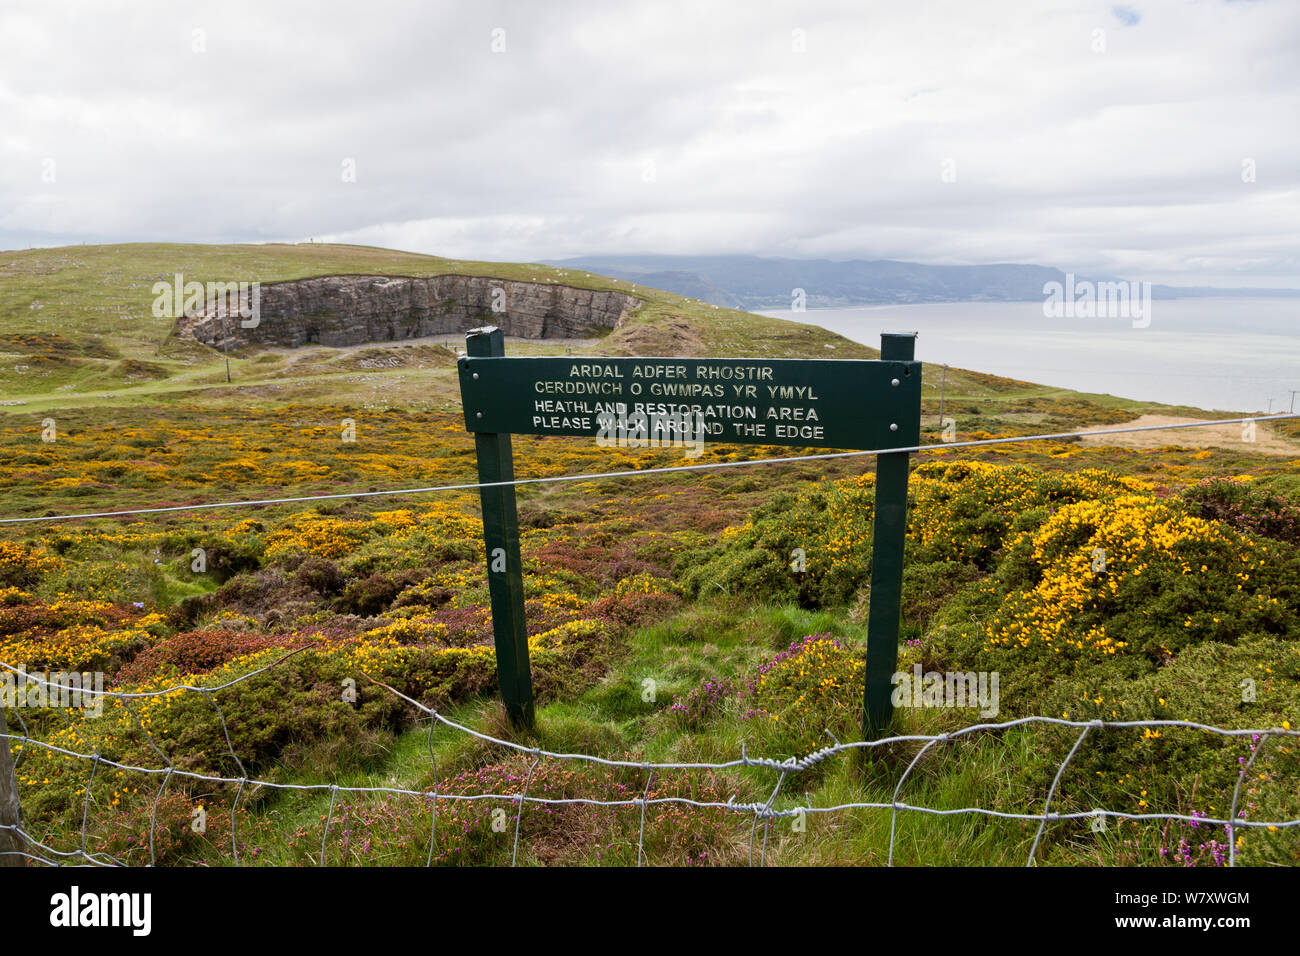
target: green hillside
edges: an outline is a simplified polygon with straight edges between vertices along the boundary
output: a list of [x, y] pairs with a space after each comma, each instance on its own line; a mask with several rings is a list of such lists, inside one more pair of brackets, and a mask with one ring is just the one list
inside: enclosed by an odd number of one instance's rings
[[[0, 252], [0, 393], [22, 396], [38, 406], [53, 393], [76, 402], [110, 392], [123, 403], [155, 395], [169, 401], [180, 391], [201, 391], [225, 380], [224, 361], [211, 350], [174, 336], [174, 319], [153, 316], [153, 284], [182, 274], [186, 281], [257, 281], [265, 284], [325, 275], [364, 274], [419, 277], [457, 274], [563, 284], [583, 289], [633, 291], [647, 301], [627, 327], [608, 336], [598, 350], [610, 354], [761, 355], [869, 357], [872, 351], [824, 330], [723, 309], [593, 274], [538, 265], [463, 261], [366, 247], [316, 244], [248, 246], [242, 245], [127, 244]], [[241, 385], [344, 374], [356, 369], [330, 367], [338, 353], [309, 354], [297, 353], [236, 356], [232, 366]], [[411, 396], [422, 392], [429, 378], [440, 383], [446, 376], [412, 362]], [[285, 399], [303, 397], [292, 387], [283, 391]], [[543, 344], [529, 351], [555, 350]]]

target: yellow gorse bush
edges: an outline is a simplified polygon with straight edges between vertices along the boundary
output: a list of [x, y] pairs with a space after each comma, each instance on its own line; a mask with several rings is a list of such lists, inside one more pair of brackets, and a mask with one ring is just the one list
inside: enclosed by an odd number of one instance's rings
[[[1101, 614], [1135, 578], [1159, 574], [1162, 582], [1172, 575], [1194, 577], [1208, 570], [1202, 560], [1215, 560], [1217, 573], [1234, 576], [1246, 583], [1265, 558], [1258, 544], [1220, 524], [1202, 520], [1150, 495], [1129, 494], [1108, 500], [1090, 500], [1062, 506], [1036, 530], [1022, 533], [1017, 542], [1029, 545], [1028, 558], [1042, 573], [1034, 587], [1011, 594], [984, 629], [988, 647], [1046, 646], [1056, 653], [1073, 653], [1096, 658], [1123, 653], [1131, 644], [1108, 633], [1104, 624], [1081, 627], [1080, 622]], [[1221, 555], [1229, 567], [1217, 567]]]
[[30, 585], [58, 567], [60, 563], [57, 557], [14, 542], [0, 541], [0, 585]]
[[[789, 648], [759, 667], [757, 675], [747, 684], [748, 707], [747, 718], [758, 721], [764, 735], [772, 744], [789, 753], [804, 753], [830, 743], [825, 731], [846, 733], [859, 723], [864, 688], [865, 660], [860, 650], [845, 645], [827, 635], [811, 635], [791, 644]], [[742, 692], [742, 707], [745, 703], [746, 692]]]

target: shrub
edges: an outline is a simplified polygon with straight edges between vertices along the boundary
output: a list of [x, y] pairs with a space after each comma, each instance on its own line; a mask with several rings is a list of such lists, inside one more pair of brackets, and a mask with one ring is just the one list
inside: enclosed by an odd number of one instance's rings
[[422, 578], [422, 572], [412, 569], [398, 572], [377, 572], [363, 578], [349, 580], [343, 588], [341, 596], [336, 600], [336, 605], [341, 612], [369, 616], [380, 613], [389, 607], [402, 591]]
[[60, 566], [58, 558], [17, 543], [0, 541], [0, 587], [31, 588], [38, 584], [45, 574]]
[[1210, 640], [1231, 643], [1252, 634], [1300, 638], [1300, 625], [1291, 606], [1298, 567], [1294, 554], [1191, 515], [1176, 501], [1133, 495], [1108, 501], [1087, 501], [1059, 508], [1039, 529], [1019, 536], [995, 578], [1002, 600], [983, 630], [986, 647], [1011, 652], [1023, 672], [1070, 673], [1078, 662], [1137, 655], [1145, 671], [1191, 645]]
[[861, 725], [865, 667], [862, 652], [829, 636], [813, 634], [793, 643], [789, 648], [761, 666], [741, 692], [741, 707], [749, 707], [743, 716], [753, 722], [762, 742], [782, 756], [799, 756], [831, 744], [827, 731], [842, 737], [853, 736]]
[[[717, 544], [685, 553], [676, 566], [687, 594], [694, 596], [719, 591], [808, 607], [831, 607], [846, 603], [870, 582], [875, 476], [867, 475], [819, 485], [796, 496], [783, 493], [755, 512], [748, 523], [725, 531]], [[929, 462], [916, 468], [909, 486], [909, 513], [905, 565], [942, 564], [950, 571], [962, 565], [961, 579], [971, 579], [996, 567], [1007, 544], [1019, 534], [1037, 527], [1061, 506], [1090, 500], [1103, 501], [1145, 488], [1136, 480], [1091, 469], [1068, 475], [1044, 474], [1027, 467], [1007, 467], [978, 462]], [[796, 549], [801, 549], [805, 571], [795, 568]]]
[[[1227, 737], [1193, 728], [1161, 727], [1093, 731], [1068, 766], [1060, 788], [1067, 804], [1078, 810], [1099, 807], [1136, 812], [1172, 812], [1227, 818], [1238, 779], [1242, 783], [1239, 811], [1252, 821], [1300, 818], [1300, 794], [1293, 783], [1300, 772], [1300, 750], [1294, 737]], [[1186, 720], [1224, 728], [1294, 728], [1300, 725], [1300, 650], [1294, 642], [1251, 636], [1234, 645], [1208, 643], [1186, 649], [1164, 667], [1133, 679], [1099, 672], [1051, 683], [1042, 702], [1046, 713], [1075, 720]], [[1215, 852], [1209, 841], [1228, 839], [1223, 827], [1163, 826], [1144, 823], [1146, 855], [1139, 863], [1215, 864]], [[1237, 833], [1248, 864], [1300, 864], [1300, 833], [1244, 829]], [[1262, 746], [1248, 775], [1244, 773], [1247, 762]], [[1049, 772], [1045, 767], [1039, 783], [1047, 786]]]
[[1247, 532], [1300, 546], [1300, 506], [1282, 494], [1250, 482], [1221, 478], [1208, 478], [1185, 490], [1182, 497], [1192, 505], [1192, 513], [1203, 519], [1219, 521], [1240, 531]]
[[294, 571], [294, 580], [304, 587], [323, 595], [337, 594], [344, 589], [344, 578], [337, 564], [325, 558], [314, 555], [310, 555], [300, 562]]
[[119, 670], [115, 677], [114, 684], [142, 683], [169, 676], [177, 677], [189, 674], [200, 675], [211, 671], [237, 658], [274, 648], [288, 646], [284, 638], [264, 635], [217, 630], [185, 632], [171, 636], [143, 650]]
[[707, 678], [683, 697], [675, 697], [665, 712], [681, 731], [696, 731], [702, 729], [725, 712], [727, 706], [736, 696], [735, 683], [726, 677], [717, 679]]
[[[224, 803], [187, 792], [165, 791], [154, 806], [156, 787], [130, 788], [108, 793], [109, 800], [95, 802], [96, 810], [87, 829], [88, 848], [93, 852], [106, 853], [127, 865], [146, 866], [155, 860], [158, 865], [213, 865], [232, 858], [231, 811]], [[253, 833], [252, 816], [245, 807], [235, 809], [236, 836]], [[261, 849], [240, 839], [241, 862], [257, 862]]]

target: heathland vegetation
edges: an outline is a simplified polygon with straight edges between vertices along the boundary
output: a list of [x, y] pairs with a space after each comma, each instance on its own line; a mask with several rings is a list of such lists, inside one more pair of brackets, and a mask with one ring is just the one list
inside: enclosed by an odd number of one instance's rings
[[[506, 724], [498, 701], [477, 495], [456, 492], [0, 525], [0, 660], [33, 671], [104, 672], [106, 689], [144, 693], [185, 684], [214, 688], [297, 652], [268, 671], [212, 695], [183, 691], [105, 703], [102, 715], [22, 706], [7, 713], [47, 746], [22, 747], [17, 773], [27, 828], [51, 847], [142, 863], [227, 865], [318, 861], [339, 864], [425, 863], [434, 791], [603, 800], [687, 796], [716, 808], [654, 803], [644, 818], [645, 860], [656, 865], [747, 862], [753, 817], [724, 805], [768, 800], [777, 775], [763, 768], [658, 772], [529, 758], [430, 721], [375, 680], [482, 733], [545, 749], [640, 761], [719, 762], [746, 754], [780, 759], [859, 739], [874, 480], [870, 457], [521, 486], [518, 497], [538, 726], [528, 734]], [[999, 673], [999, 721], [1023, 717], [1189, 721], [1233, 728], [1293, 728], [1300, 719], [1300, 453], [1295, 427], [1274, 428], [1282, 454], [1167, 432], [1146, 449], [1061, 440], [924, 453], [911, 474], [901, 669]], [[199, 247], [121, 246], [1, 253], [0, 517], [34, 517], [472, 482], [474, 450], [458, 410], [453, 342], [235, 353], [228, 384], [222, 355], [176, 338], [169, 323], [149, 315], [149, 286], [160, 276], [269, 281], [323, 274], [462, 272], [628, 290], [628, 284], [539, 266], [463, 263], [353, 247]], [[1300, 818], [1300, 758], [1293, 738], [1221, 737], [1185, 727], [1092, 730], [1059, 779], [1054, 810], [1226, 817], [1234, 800], [1244, 821]], [[899, 797], [912, 805], [1038, 813], [1079, 729], [1037, 724], [964, 736], [926, 751]], [[511, 344], [511, 352], [872, 357], [873, 351], [815, 328], [777, 322], [642, 289], [646, 304], [629, 325], [596, 342]], [[1245, 864], [1300, 863], [1298, 832], [1113, 818], [1101, 829], [1081, 818], [1048, 826], [1038, 862], [1220, 866], [1230, 839]], [[943, 405], [961, 440], [1104, 427], [1149, 414], [1200, 414], [950, 369]], [[638, 807], [528, 803], [520, 820], [520, 863], [635, 863], [642, 822]], [[1038, 824], [972, 815], [901, 814], [894, 859], [905, 864], [1023, 864]], [[860, 809], [777, 819], [767, 835], [767, 862], [880, 864], [889, 850], [890, 811]], [[889, 801], [921, 742], [838, 755], [786, 779], [775, 809]], [[440, 800], [432, 858], [440, 864], [510, 862], [517, 803]], [[611, 449], [578, 439], [515, 439], [520, 477], [591, 474], [684, 463], [666, 451]], [[896, 732], [935, 735], [985, 720], [972, 708], [899, 708]], [[117, 770], [60, 751], [249, 782], [210, 782]], [[784, 455], [789, 449], [711, 445], [695, 464]], [[925, 388], [925, 441], [940, 441], [938, 388]], [[329, 786], [408, 789], [413, 794], [330, 792]], [[250, 781], [327, 786], [286, 791]]]

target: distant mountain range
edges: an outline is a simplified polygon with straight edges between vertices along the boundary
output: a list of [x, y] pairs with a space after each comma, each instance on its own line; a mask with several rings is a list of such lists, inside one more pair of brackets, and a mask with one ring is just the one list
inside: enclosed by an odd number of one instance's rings
[[[1000, 264], [981, 266], [935, 266], [895, 260], [809, 260], [745, 256], [601, 255], [549, 261], [545, 264], [594, 272], [722, 306], [749, 309], [790, 309], [795, 288], [804, 290], [807, 307], [838, 307], [860, 305], [976, 301], [1042, 301], [1046, 282], [1066, 282], [1066, 274], [1057, 268], [1022, 264]], [[1215, 296], [1300, 297], [1300, 289], [1270, 289], [1151, 286], [1151, 297], [1161, 299]], [[1076, 276], [1075, 281], [1120, 281], [1112, 277]]]

